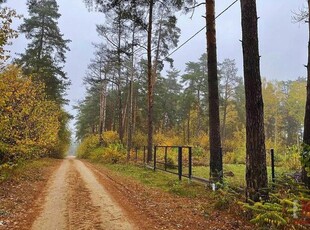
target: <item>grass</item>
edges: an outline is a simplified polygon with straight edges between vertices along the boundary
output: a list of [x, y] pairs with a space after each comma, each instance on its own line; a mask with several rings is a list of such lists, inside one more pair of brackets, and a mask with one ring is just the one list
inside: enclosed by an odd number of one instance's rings
[[[114, 171], [115, 171], [123, 176], [127, 176], [133, 179], [137, 180], [146, 185], [150, 187], [156, 187], [168, 192], [177, 194], [177, 195], [194, 197], [205, 193], [205, 189], [203, 185], [195, 183], [190, 183], [189, 185], [188, 179], [184, 178], [180, 183], [177, 175], [175, 175], [158, 171], [155, 172], [149, 169], [142, 167], [134, 165], [128, 164], [123, 165], [121, 164], [107, 164], [106, 167]], [[223, 164], [224, 172], [232, 172], [234, 176], [225, 176], [225, 181], [230, 187], [235, 188], [245, 188], [245, 164]], [[194, 166], [192, 170], [194, 176], [209, 179], [209, 166]], [[276, 177], [284, 173], [289, 172], [283, 167], [275, 167], [275, 171]], [[271, 167], [267, 166], [267, 171], [269, 180], [271, 183]], [[182, 173], [187, 174], [188, 173], [188, 169], [184, 168]], [[167, 169], [169, 170], [177, 173], [177, 169]]]
[[153, 170], [140, 166], [129, 164], [106, 164], [98, 163], [99, 167], [103, 167], [108, 169], [123, 177], [132, 179], [139, 182], [148, 187], [153, 188], [159, 189], [165, 192], [179, 196], [183, 197], [192, 198], [199, 198], [208, 202], [201, 208], [206, 213], [211, 213], [215, 210], [227, 210], [232, 208], [235, 211], [240, 208], [236, 203], [235, 204], [236, 199], [241, 199], [242, 194], [236, 194], [236, 193], [232, 196], [224, 190], [218, 190], [217, 192], [213, 192], [209, 187], [207, 188], [205, 184], [198, 183], [194, 181], [190, 181], [184, 177], [182, 181], [178, 181], [178, 176], [160, 171], [158, 170], [154, 172]]
[[140, 182], [145, 185], [152, 188], [158, 188], [164, 191], [181, 196], [188, 197], [203, 197], [207, 196], [206, 190], [204, 186], [195, 182], [191, 182], [187, 179], [183, 179], [181, 182], [176, 175], [166, 173], [158, 171], [155, 172], [149, 169], [142, 167], [134, 165], [128, 164], [106, 164], [103, 166], [121, 175], [135, 180]]
[[[234, 187], [245, 187], [245, 172], [246, 168], [244, 164], [224, 164], [223, 166], [224, 170], [224, 174], [226, 172], [231, 172], [235, 175], [231, 177], [225, 177], [226, 182], [231, 186]], [[193, 169], [193, 175], [198, 177], [207, 178], [209, 177], [209, 167], [203, 166], [194, 166]], [[284, 167], [275, 167], [275, 176], [288, 172]], [[271, 180], [271, 167], [267, 166], [267, 172], [269, 180], [270, 182]]]

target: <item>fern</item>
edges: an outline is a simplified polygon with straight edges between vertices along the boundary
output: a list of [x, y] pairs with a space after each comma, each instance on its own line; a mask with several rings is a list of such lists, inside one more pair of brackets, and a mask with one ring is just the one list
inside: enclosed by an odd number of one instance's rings
[[256, 202], [250, 201], [250, 203], [245, 203], [239, 202], [243, 209], [252, 212], [253, 217], [250, 222], [258, 226], [264, 227], [268, 227], [272, 229], [280, 229], [284, 228], [295, 229], [299, 222], [294, 218], [302, 218], [302, 211], [301, 213], [302, 206], [302, 202], [306, 202], [310, 200], [308, 192], [304, 192], [302, 187], [299, 184], [293, 183], [288, 179], [284, 177], [283, 183], [277, 183], [277, 193], [270, 193], [268, 202]]

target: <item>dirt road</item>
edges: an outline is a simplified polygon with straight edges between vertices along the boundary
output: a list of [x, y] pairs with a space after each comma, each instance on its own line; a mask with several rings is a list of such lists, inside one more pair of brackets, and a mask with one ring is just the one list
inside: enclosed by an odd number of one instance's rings
[[50, 179], [47, 189], [47, 193], [43, 201], [37, 201], [44, 203], [41, 213], [34, 222], [32, 226], [32, 230], [76, 229], [109, 229], [113, 230], [124, 229], [128, 230], [137, 228], [128, 218], [121, 207], [117, 204], [106, 190], [98, 181], [93, 172], [82, 162], [72, 157], [64, 160], [59, 168]]

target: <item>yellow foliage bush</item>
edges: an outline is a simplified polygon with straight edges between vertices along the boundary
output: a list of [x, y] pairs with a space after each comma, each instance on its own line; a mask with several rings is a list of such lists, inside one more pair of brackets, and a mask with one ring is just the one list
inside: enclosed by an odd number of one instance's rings
[[113, 131], [107, 131], [103, 133], [103, 137], [104, 143], [106, 143], [108, 145], [113, 143], [117, 143], [120, 142], [119, 136], [117, 132]]
[[133, 137], [132, 144], [133, 142], [133, 147], [142, 148], [142, 147], [147, 145], [147, 135], [141, 132], [136, 132], [134, 136]]
[[196, 143], [199, 147], [200, 146], [205, 149], [209, 149], [210, 148], [209, 137], [206, 133], [202, 133], [202, 135], [201, 133], [197, 139], [199, 141]]
[[153, 137], [153, 144], [156, 145], [160, 145], [162, 146], [167, 145], [166, 142], [167, 137], [162, 133], [161, 132], [159, 133], [155, 133]]
[[118, 163], [127, 161], [126, 160], [126, 151], [124, 147], [120, 144], [115, 143], [111, 144], [106, 147], [98, 147], [98, 138], [95, 134], [90, 136], [86, 137], [79, 146], [77, 152], [78, 157], [91, 160], [91, 161], [95, 162], [99, 162], [103, 163], [112, 164]]
[[183, 144], [182, 136], [181, 138], [179, 135], [175, 135], [175, 133], [171, 132], [166, 133], [166, 134], [159, 132], [154, 135], [154, 145], [167, 146], [182, 146]]
[[91, 152], [99, 146], [99, 136], [97, 135], [90, 135], [86, 137], [85, 137], [79, 145], [77, 149], [77, 157], [79, 158], [86, 159], [90, 158], [90, 156]]
[[0, 159], [0, 163], [11, 161], [19, 157], [30, 158], [49, 155], [55, 148], [59, 142], [58, 134], [60, 127], [59, 117], [61, 113], [61, 108], [54, 102], [47, 100], [43, 92], [44, 86], [41, 84], [35, 84], [30, 77], [24, 76], [19, 68], [11, 66], [5, 69], [0, 75]]

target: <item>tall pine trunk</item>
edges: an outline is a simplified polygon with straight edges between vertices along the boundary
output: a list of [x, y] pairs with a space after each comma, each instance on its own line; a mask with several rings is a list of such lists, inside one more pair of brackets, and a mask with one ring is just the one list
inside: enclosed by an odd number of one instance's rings
[[266, 164], [266, 154], [265, 143], [264, 124], [263, 103], [260, 70], [260, 62], [258, 42], [257, 17], [256, 4], [256, 0], [241, 0], [242, 39], [244, 76], [246, 103], [246, 176], [247, 194], [249, 198], [257, 202], [261, 196], [267, 198], [268, 193], [265, 189], [268, 187]]
[[216, 36], [215, 19], [215, 0], [206, 0], [206, 10], [207, 40], [207, 55], [208, 77], [209, 101], [209, 124], [210, 134], [209, 132], [210, 140], [210, 177], [212, 181], [221, 181], [223, 172], [222, 162], [221, 143], [220, 129], [219, 106], [219, 92], [218, 87], [217, 64]]
[[[308, 12], [308, 25], [309, 29], [308, 34], [309, 32], [308, 50], [308, 54], [307, 73], [307, 91], [306, 106], [305, 110], [304, 127], [304, 131], [303, 140], [304, 144], [309, 145], [310, 145], [310, 15]], [[310, 177], [307, 176], [307, 171], [306, 173], [305, 167], [303, 167], [302, 174], [302, 179], [306, 186], [310, 188]], [[310, 0], [308, 0], [308, 11], [310, 8]]]
[[147, 153], [147, 162], [151, 161], [152, 159], [153, 134], [153, 115], [154, 95], [153, 75], [152, 60], [152, 34], [153, 14], [153, 7], [154, 3], [153, 0], [150, 0], [149, 11], [148, 29], [147, 34], [147, 61], [148, 93], [148, 132]]

